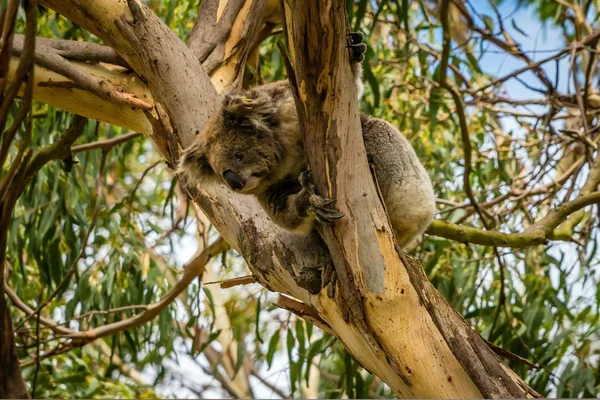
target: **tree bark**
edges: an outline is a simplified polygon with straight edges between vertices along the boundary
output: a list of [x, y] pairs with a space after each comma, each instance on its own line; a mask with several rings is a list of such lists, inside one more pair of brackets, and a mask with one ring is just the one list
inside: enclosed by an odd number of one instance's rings
[[[70, 79], [60, 74], [36, 64], [34, 71], [34, 98], [49, 105], [81, 115], [147, 134], [151, 134], [152, 126], [141, 109], [129, 108], [102, 98], [80, 87]], [[146, 86], [137, 76], [121, 67], [107, 64], [92, 64], [85, 62], [72, 62], [73, 68], [79, 68], [84, 72], [109, 82], [127, 92], [147, 101], [153, 106], [154, 102], [150, 91]], [[9, 65], [8, 77], [11, 82], [16, 72], [19, 58], [12, 55]]]
[[2, 356], [0, 359], [0, 398], [5, 399], [25, 399], [30, 398], [25, 383], [21, 374], [21, 370], [15, 349], [12, 323], [10, 313], [5, 299], [4, 292], [0, 297], [0, 353]]
[[[345, 47], [344, 1], [286, 1], [287, 29], [299, 90], [299, 108], [304, 124], [315, 130], [307, 133], [307, 150], [321, 193], [337, 196], [339, 208], [347, 215], [341, 222], [323, 231], [326, 245], [317, 234], [303, 239], [284, 231], [269, 220], [254, 198], [233, 193], [220, 184], [189, 189], [192, 197], [231, 246], [244, 256], [257, 280], [267, 288], [296, 298], [342, 340], [348, 349], [363, 366], [380, 377], [402, 397], [527, 397], [534, 393], [500, 361], [484, 342], [429, 284], [419, 264], [405, 259], [396, 249], [386, 216], [372, 181], [361, 142], [357, 108]], [[169, 162], [176, 164], [180, 143], [184, 148], [199, 134], [218, 101], [217, 90], [239, 82], [239, 68], [231, 69], [236, 73], [220, 74], [211, 82], [198, 61], [197, 49], [187, 47], [146, 7], [136, 0], [124, 2], [113, 0], [44, 0], [44, 4], [91, 31], [112, 47], [149, 87], [157, 111], [144, 114], [152, 120], [153, 137]], [[236, 10], [238, 22], [247, 12], [265, 12], [265, 0], [248, 1], [240, 8], [220, 3], [224, 10]], [[334, 265], [338, 281], [320, 292], [320, 268]], [[248, 52], [223, 52], [229, 63], [243, 65]], [[250, 18], [244, 36], [253, 37], [261, 28], [263, 19]], [[196, 25], [195, 35], [200, 35], [201, 26]], [[248, 40], [243, 46], [253, 46]]]

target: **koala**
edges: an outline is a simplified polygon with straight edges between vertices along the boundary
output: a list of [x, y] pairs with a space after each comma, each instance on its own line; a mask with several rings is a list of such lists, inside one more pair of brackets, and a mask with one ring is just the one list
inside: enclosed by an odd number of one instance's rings
[[[187, 177], [189, 182], [199, 185], [210, 180], [222, 181], [236, 192], [255, 196], [273, 221], [291, 231], [301, 234], [310, 234], [316, 222], [327, 223], [342, 217], [332, 206], [333, 201], [319, 196], [311, 183], [304, 151], [304, 142], [290, 85], [287, 80], [264, 85], [247, 90], [233, 90], [224, 94], [221, 106], [192, 145], [183, 152], [177, 172]], [[435, 197], [430, 179], [407, 139], [390, 123], [361, 114], [361, 125], [365, 149], [374, 172], [399, 246], [404, 249], [426, 230], [435, 212]], [[350, 53], [359, 93], [362, 89], [360, 64], [366, 49], [361, 33], [353, 33], [349, 35]]]

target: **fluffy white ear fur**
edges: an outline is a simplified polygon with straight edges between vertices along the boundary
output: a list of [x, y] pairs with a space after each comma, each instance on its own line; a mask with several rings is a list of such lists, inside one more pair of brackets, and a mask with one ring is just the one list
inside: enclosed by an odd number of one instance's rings
[[357, 89], [357, 97], [360, 101], [364, 92], [364, 84], [362, 78], [362, 74], [363, 70], [362, 65], [361, 63], [353, 63], [352, 68], [353, 73], [355, 78], [355, 81]]
[[214, 173], [204, 150], [203, 146], [199, 143], [195, 143], [183, 152], [177, 167], [177, 173], [187, 177], [192, 182], [198, 183], [214, 176]]

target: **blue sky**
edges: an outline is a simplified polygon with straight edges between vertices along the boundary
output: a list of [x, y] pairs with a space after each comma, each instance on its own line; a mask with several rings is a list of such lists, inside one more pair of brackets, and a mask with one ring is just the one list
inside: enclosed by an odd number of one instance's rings
[[[506, 1], [497, 7], [504, 18], [504, 27], [514, 39], [534, 62], [552, 55], [565, 47], [565, 41], [562, 35], [562, 30], [553, 26], [549, 23], [542, 25], [533, 7], [522, 6], [516, 11], [517, 1]], [[492, 44], [488, 43], [485, 49], [493, 51], [485, 54], [481, 59], [481, 65], [484, 71], [494, 76], [503, 76], [524, 66], [524, 62], [515, 57], [509, 56], [502, 52], [494, 52], [501, 50]], [[514, 79], [510, 79], [505, 85], [506, 91], [514, 98], [526, 98], [539, 97], [539, 94], [526, 88]], [[563, 57], [559, 63], [559, 79], [558, 90], [563, 93], [567, 93], [569, 78], [569, 57]], [[495, 13], [487, 0], [475, 0], [470, 3], [478, 13], [490, 16], [495, 20]], [[544, 88], [532, 72], [527, 72], [519, 76], [536, 88]], [[548, 62], [542, 66], [553, 82], [556, 72], [556, 62]], [[511, 20], [513, 20], [520, 30], [526, 32], [527, 37], [513, 27]]]

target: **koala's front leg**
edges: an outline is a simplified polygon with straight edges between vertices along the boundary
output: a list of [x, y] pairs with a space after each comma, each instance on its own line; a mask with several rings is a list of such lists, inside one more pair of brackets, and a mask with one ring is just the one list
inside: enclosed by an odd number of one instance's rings
[[315, 193], [314, 187], [310, 181], [310, 174], [304, 171], [299, 178], [286, 180], [276, 184], [267, 190], [263, 195], [259, 196], [259, 200], [273, 221], [279, 225], [291, 231], [301, 234], [308, 234], [312, 231], [315, 220], [325, 223], [328, 223], [343, 216], [333, 209], [329, 207], [334, 201], [321, 197]]
[[329, 223], [344, 216], [335, 210], [327, 207], [335, 202], [335, 200], [331, 200], [320, 196], [315, 193], [314, 185], [312, 184], [310, 171], [305, 171], [300, 174], [298, 180], [303, 188], [302, 190], [307, 197], [308, 209], [320, 223]]

